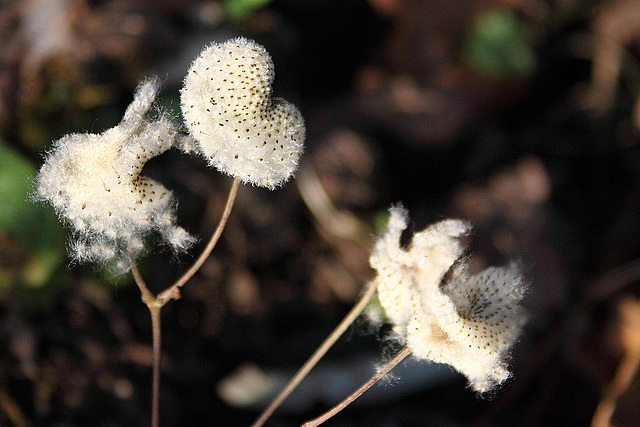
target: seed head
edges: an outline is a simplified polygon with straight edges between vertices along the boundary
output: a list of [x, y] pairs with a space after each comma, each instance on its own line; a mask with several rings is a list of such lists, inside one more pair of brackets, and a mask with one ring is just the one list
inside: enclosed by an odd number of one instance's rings
[[500, 268], [493, 267], [473, 276], [468, 275], [462, 256], [464, 249], [458, 239], [470, 231], [469, 224], [458, 220], [443, 220], [414, 235], [410, 245], [406, 250], [400, 247], [400, 235], [407, 225], [407, 213], [400, 207], [391, 208], [391, 217], [387, 230], [376, 243], [370, 261], [378, 273], [375, 282], [380, 302], [400, 339], [407, 343], [415, 357], [448, 364], [467, 376], [471, 386], [478, 392], [486, 392], [505, 381], [509, 375], [505, 361], [509, 348], [515, 343], [524, 321], [524, 313], [519, 304], [523, 296], [523, 281], [515, 266]]
[[274, 76], [273, 62], [265, 49], [254, 41], [243, 38], [236, 38], [220, 44], [214, 43], [207, 47], [193, 63], [186, 76], [181, 94], [181, 105], [186, 124], [199, 150], [211, 166], [244, 182], [273, 189], [287, 181], [297, 168], [305, 137], [305, 125], [299, 111], [294, 105], [282, 99], [271, 97], [271, 86]]
[[377, 270], [378, 296], [387, 316], [391, 320], [400, 336], [406, 335], [406, 328], [412, 313], [408, 308], [414, 304], [415, 290], [418, 286], [428, 290], [436, 290], [445, 274], [462, 254], [464, 249], [457, 238], [467, 233], [470, 227], [467, 223], [457, 220], [448, 220], [437, 223], [414, 235], [409, 250], [400, 247], [400, 238], [407, 225], [408, 214], [403, 207], [391, 207], [390, 217], [386, 231], [376, 242], [370, 258], [370, 265]]
[[178, 135], [178, 130], [168, 114], [161, 112], [152, 115], [152, 107], [159, 88], [159, 79], [149, 79], [140, 84], [120, 124], [100, 134], [69, 134], [54, 142], [36, 178], [36, 199], [49, 201], [62, 219], [69, 224], [74, 233], [69, 246], [72, 256], [79, 261], [88, 261], [108, 265], [121, 272], [129, 269], [128, 254], [138, 255], [143, 252], [145, 237], [155, 231], [176, 251], [184, 250], [195, 241], [185, 230], [176, 225], [176, 203], [171, 192], [159, 183], [140, 174], [145, 162], [171, 148]]

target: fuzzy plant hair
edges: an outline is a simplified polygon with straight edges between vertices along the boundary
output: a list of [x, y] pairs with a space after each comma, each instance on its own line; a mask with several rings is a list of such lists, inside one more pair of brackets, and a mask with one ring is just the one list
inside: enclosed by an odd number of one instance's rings
[[81, 262], [96, 262], [122, 273], [129, 270], [129, 256], [136, 257], [144, 252], [145, 240], [151, 233], [156, 233], [175, 251], [184, 251], [194, 242], [194, 238], [176, 224], [176, 202], [171, 192], [161, 184], [140, 174], [147, 161], [171, 148], [179, 136], [177, 127], [168, 114], [153, 107], [160, 83], [156, 77], [142, 82], [136, 90], [133, 101], [127, 109], [121, 122], [116, 126], [100, 134], [82, 133], [69, 134], [56, 141], [46, 155], [45, 161], [37, 175], [35, 198], [49, 202], [72, 230], [69, 247], [72, 258]]

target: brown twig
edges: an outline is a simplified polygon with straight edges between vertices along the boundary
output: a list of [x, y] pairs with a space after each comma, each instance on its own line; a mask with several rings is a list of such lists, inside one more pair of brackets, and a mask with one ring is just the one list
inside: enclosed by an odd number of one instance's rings
[[11, 423], [17, 427], [28, 427], [32, 425], [27, 419], [19, 405], [17, 403], [4, 387], [0, 387], [0, 407]]
[[397, 355], [390, 361], [372, 377], [355, 391], [341, 402], [319, 417], [315, 419], [306, 422], [300, 427], [315, 427], [323, 423], [331, 418], [354, 401], [384, 376], [399, 363], [411, 354], [411, 349], [407, 347]]
[[370, 239], [371, 231], [366, 224], [350, 212], [338, 209], [332, 201], [321, 183], [314, 169], [310, 164], [302, 165], [295, 181], [302, 199], [320, 226], [326, 229], [335, 236], [353, 241], [368, 248], [371, 244]]
[[157, 304], [157, 298], [150, 292], [143, 279], [132, 256], [130, 254], [131, 268], [133, 277], [141, 292], [143, 301], [147, 306], [150, 312], [152, 324], [153, 347], [152, 366], [153, 366], [152, 383], [152, 404], [151, 427], [158, 427], [159, 423], [160, 366], [161, 346], [161, 319], [160, 314], [162, 306]]
[[141, 292], [142, 299], [145, 304], [149, 306], [155, 303], [156, 298], [151, 292], [148, 288], [138, 269], [134, 259], [130, 252], [129, 258], [130, 256], [131, 271], [135, 281]]
[[202, 253], [190, 268], [172, 285], [157, 296], [158, 304], [164, 306], [170, 299], [179, 299], [180, 295], [179, 289], [195, 274], [204, 263], [216, 245], [224, 229], [232, 209], [237, 193], [240, 182], [237, 178], [234, 180], [228, 196], [222, 216], [218, 225]]
[[179, 289], [195, 274], [204, 263], [216, 245], [225, 227], [235, 200], [240, 182], [238, 179], [234, 179], [233, 183], [228, 196], [222, 216], [217, 227], [202, 253], [190, 268], [168, 288], [162, 292], [156, 297], [148, 288], [139, 271], [132, 255], [130, 254], [131, 271], [135, 281], [141, 292], [142, 299], [150, 311], [152, 324], [153, 348], [153, 359], [152, 403], [151, 426], [158, 427], [159, 423], [160, 370], [161, 350], [161, 310], [171, 299], [179, 299], [180, 295]]
[[160, 386], [160, 374], [161, 352], [161, 306], [154, 305], [149, 307], [152, 323], [153, 349], [153, 369], [152, 376], [153, 380], [152, 384], [152, 394], [153, 398], [152, 403], [152, 418], [151, 427], [157, 427], [159, 424], [159, 408]]
[[356, 304], [340, 323], [322, 343], [298, 371], [285, 387], [250, 427], [261, 427], [273, 413], [307, 375], [310, 371], [326, 353], [361, 313], [371, 299], [377, 288], [375, 282], [369, 284], [366, 290]]
[[628, 300], [620, 304], [621, 326], [620, 338], [624, 349], [624, 354], [609, 385], [605, 389], [602, 397], [594, 413], [591, 426], [594, 427], [606, 427], [611, 426], [611, 418], [615, 410], [618, 400], [628, 388], [640, 368], [640, 302]]

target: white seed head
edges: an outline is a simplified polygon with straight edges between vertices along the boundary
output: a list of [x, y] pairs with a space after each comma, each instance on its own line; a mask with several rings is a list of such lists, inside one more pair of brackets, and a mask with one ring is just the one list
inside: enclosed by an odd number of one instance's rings
[[192, 244], [194, 240], [188, 233], [175, 224], [176, 204], [171, 192], [159, 183], [140, 175], [145, 162], [171, 148], [178, 134], [177, 127], [166, 113], [152, 114], [152, 107], [159, 88], [159, 80], [149, 79], [140, 84], [120, 124], [100, 134], [70, 134], [56, 141], [48, 153], [36, 179], [36, 198], [50, 202], [61, 217], [70, 224], [74, 234], [69, 247], [73, 257], [78, 261], [94, 262], [111, 266], [128, 265], [127, 258], [130, 251], [135, 256], [141, 254], [144, 248], [143, 239], [152, 232], [156, 232], [176, 251], [182, 250]]
[[457, 220], [447, 220], [437, 223], [414, 235], [409, 248], [406, 250], [400, 247], [400, 236], [407, 226], [408, 214], [403, 207], [391, 207], [390, 217], [386, 232], [377, 240], [370, 258], [370, 265], [377, 270], [378, 296], [385, 311], [401, 336], [406, 335], [406, 327], [411, 316], [411, 310], [407, 309], [414, 304], [415, 294], [421, 290], [426, 293], [439, 292], [439, 286], [445, 274], [462, 254], [464, 249], [457, 238], [469, 232], [470, 227], [467, 223]]
[[305, 128], [302, 116], [294, 105], [282, 99], [271, 97], [271, 87], [274, 77], [273, 63], [267, 51], [254, 41], [243, 38], [236, 38], [220, 44], [214, 43], [207, 47], [193, 63], [185, 79], [181, 94], [181, 105], [186, 125], [194, 139], [199, 150], [211, 166], [244, 182], [273, 189], [287, 181], [297, 169], [305, 137]]
[[474, 276], [469, 276], [461, 259], [464, 249], [458, 239], [470, 231], [468, 223], [457, 220], [441, 221], [414, 235], [410, 245], [406, 250], [400, 247], [400, 235], [406, 227], [407, 217], [403, 208], [392, 208], [388, 229], [376, 243], [370, 261], [378, 273], [376, 280], [380, 302], [399, 337], [410, 347], [415, 357], [451, 365], [467, 377], [472, 387], [480, 393], [488, 391], [505, 381], [509, 375], [505, 359], [509, 349], [517, 339], [525, 318], [523, 311], [519, 304], [523, 296], [523, 281], [516, 267], [490, 268]]
[[[510, 375], [504, 361], [510, 348], [516, 341], [525, 320], [525, 315], [520, 303], [524, 295], [523, 279], [515, 265], [504, 267], [491, 267], [473, 276], [469, 276], [463, 264], [455, 267], [450, 280], [445, 283], [442, 290], [454, 306], [456, 317], [442, 312], [441, 328], [459, 347], [468, 346], [459, 350], [468, 352], [469, 356], [459, 362], [456, 368], [467, 376], [474, 389], [480, 392], [486, 391], [503, 382]], [[451, 316], [451, 321], [447, 321], [446, 315]]]

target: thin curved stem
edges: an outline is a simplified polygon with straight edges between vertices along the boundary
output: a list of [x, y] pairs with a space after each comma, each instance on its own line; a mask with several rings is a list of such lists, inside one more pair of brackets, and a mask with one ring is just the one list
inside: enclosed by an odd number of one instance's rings
[[180, 293], [179, 289], [199, 270], [213, 250], [219, 239], [224, 229], [234, 204], [240, 182], [239, 179], [235, 178], [227, 198], [223, 214], [217, 227], [203, 251], [191, 267], [173, 284], [168, 288], [159, 294], [157, 298], [157, 304], [164, 306], [170, 299], [180, 299]]
[[323, 423], [331, 418], [354, 401], [384, 376], [399, 363], [411, 354], [411, 349], [407, 347], [397, 355], [372, 377], [355, 391], [341, 402], [318, 418], [306, 422], [300, 427], [315, 427]]
[[604, 394], [596, 409], [592, 418], [591, 427], [606, 427], [611, 426], [611, 419], [615, 411], [617, 402], [620, 397], [628, 387], [637, 372], [640, 365], [640, 352], [634, 352], [631, 354], [626, 354], [621, 361], [618, 367], [611, 383], [605, 390]]
[[17, 427], [31, 427], [32, 425], [26, 417], [22, 409], [5, 388], [3, 385], [0, 389], [0, 407], [5, 415], [11, 423]]
[[631, 386], [640, 368], [640, 342], [637, 337], [638, 326], [640, 326], [640, 301], [626, 300], [621, 303], [619, 307], [620, 323], [620, 334], [619, 338], [624, 351], [623, 356], [619, 364], [609, 385], [605, 388], [600, 401], [595, 410], [592, 418], [591, 427], [608, 427], [612, 425], [611, 420], [613, 416], [620, 398]]
[[240, 183], [237, 178], [232, 183], [223, 212], [217, 227], [206, 246], [196, 261], [180, 278], [156, 297], [149, 289], [138, 269], [133, 254], [128, 254], [131, 262], [131, 273], [142, 295], [142, 300], [149, 309], [151, 316], [151, 325], [153, 333], [153, 378], [151, 412], [151, 427], [158, 427], [160, 420], [160, 359], [162, 336], [162, 323], [160, 314], [165, 304], [171, 300], [180, 298], [180, 289], [202, 266], [213, 250], [221, 236], [234, 204]]
[[151, 292], [148, 288], [139, 271], [136, 264], [132, 254], [130, 253], [129, 255], [132, 274], [136, 283], [140, 290], [143, 302], [150, 308], [156, 302], [156, 298]]
[[150, 311], [152, 324], [153, 346], [153, 357], [152, 364], [153, 374], [151, 427], [158, 427], [159, 423], [160, 370], [161, 348], [161, 308], [169, 301], [180, 297], [179, 289], [194, 275], [203, 264], [211, 253], [218, 241], [227, 222], [236, 197], [240, 182], [238, 179], [234, 179], [233, 183], [228, 196], [223, 213], [217, 227], [205, 248], [193, 265], [173, 284], [156, 297], [148, 288], [137, 267], [134, 257], [130, 254], [131, 271], [135, 281], [141, 292], [142, 299]]
[[292, 392], [333, 345], [361, 313], [371, 299], [377, 288], [375, 282], [369, 284], [365, 292], [360, 298], [356, 304], [340, 323], [323, 342], [292, 378], [286, 386], [262, 413], [257, 420], [253, 423], [251, 427], [261, 427], [280, 405]]

